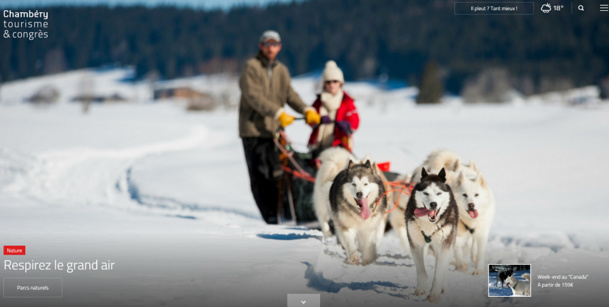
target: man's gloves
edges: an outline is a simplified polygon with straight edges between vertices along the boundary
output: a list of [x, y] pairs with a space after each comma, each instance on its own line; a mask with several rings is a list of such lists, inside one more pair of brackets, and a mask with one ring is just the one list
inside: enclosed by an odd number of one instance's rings
[[[308, 110], [306, 111], [305, 112], [305, 119], [307, 124], [312, 125], [319, 125], [320, 123], [320, 115], [314, 110]], [[285, 112], [283, 112], [279, 115], [278, 119], [280, 123], [281, 127], [285, 128], [293, 122], [295, 118], [293, 116], [289, 115]]]
[[320, 124], [320, 116], [316, 111], [312, 110], [307, 110], [306, 112], [305, 110], [305, 115], [306, 123], [310, 125], [316, 125]]
[[321, 117], [321, 124], [327, 124], [332, 123], [332, 121], [329, 116], [325, 115]]
[[352, 132], [351, 129], [351, 125], [349, 122], [345, 121], [336, 121], [335, 124], [339, 129], [348, 134], [349, 134]]
[[290, 115], [289, 116], [286, 112], [282, 112], [279, 116], [278, 119], [280, 123], [281, 127], [285, 128], [286, 127], [291, 124], [294, 120], [294, 117]]

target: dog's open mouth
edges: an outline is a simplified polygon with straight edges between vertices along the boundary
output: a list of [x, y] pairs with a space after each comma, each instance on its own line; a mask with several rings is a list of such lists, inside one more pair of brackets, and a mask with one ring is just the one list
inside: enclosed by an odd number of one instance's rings
[[478, 211], [474, 209], [469, 209], [468, 212], [469, 216], [474, 219], [478, 217]]
[[359, 198], [361, 199], [355, 198], [355, 200], [360, 210], [360, 215], [362, 219], [366, 220], [370, 217], [371, 213], [369, 207], [367, 198]]
[[429, 221], [431, 222], [435, 222], [437, 218], [437, 216], [438, 210], [432, 210], [428, 215]]
[[427, 215], [429, 219], [430, 222], [436, 222], [437, 218], [438, 210], [429, 210], [426, 208], [416, 208], [414, 213], [416, 217], [422, 217]]

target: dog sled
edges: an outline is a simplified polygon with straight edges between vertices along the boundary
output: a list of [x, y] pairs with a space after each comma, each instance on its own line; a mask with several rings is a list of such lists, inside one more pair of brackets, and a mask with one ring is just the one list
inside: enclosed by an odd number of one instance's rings
[[[319, 229], [320, 225], [316, 218], [313, 201], [313, 195], [316, 172], [319, 165], [314, 156], [314, 152], [299, 152], [294, 149], [291, 142], [282, 128], [277, 131], [275, 138], [275, 144], [280, 153], [280, 158], [283, 174], [278, 187], [279, 199], [277, 212], [279, 224], [286, 225], [296, 225]], [[402, 197], [408, 197], [412, 188], [407, 182], [396, 181], [400, 174], [390, 171], [390, 162], [386, 162], [377, 164], [383, 173], [386, 180], [385, 184], [386, 190], [384, 197], [389, 197], [390, 193], [397, 192], [408, 195]], [[399, 199], [394, 202], [389, 203], [389, 212], [393, 210], [397, 207]]]

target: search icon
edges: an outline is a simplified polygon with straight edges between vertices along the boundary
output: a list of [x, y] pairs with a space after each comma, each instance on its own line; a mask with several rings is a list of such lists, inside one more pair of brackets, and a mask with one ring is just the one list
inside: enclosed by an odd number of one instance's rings
[[582, 5], [578, 5], [578, 10], [583, 11], [584, 11], [584, 6]]

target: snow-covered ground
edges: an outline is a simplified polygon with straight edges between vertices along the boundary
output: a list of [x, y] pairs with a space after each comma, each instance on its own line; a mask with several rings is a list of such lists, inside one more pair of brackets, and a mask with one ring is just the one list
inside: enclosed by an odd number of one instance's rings
[[[340, 247], [322, 238], [321, 232], [300, 227], [265, 226], [253, 201], [237, 128], [237, 112], [223, 110], [210, 113], [188, 113], [180, 103], [146, 103], [147, 84], [134, 86], [116, 82], [124, 72], [77, 72], [4, 84], [0, 96], [0, 245], [27, 245], [27, 256], [1, 256], [10, 261], [115, 261], [114, 271], [44, 272], [14, 272], [2, 267], [2, 277], [64, 277], [64, 296], [60, 299], [0, 299], [0, 305], [22, 306], [55, 304], [67, 306], [113, 305], [136, 306], [176, 305], [219, 306], [285, 306], [288, 293], [320, 293], [322, 306], [425, 306], [425, 297], [413, 296], [417, 278], [411, 257], [403, 255], [397, 236], [391, 231], [386, 234], [375, 263], [366, 267], [343, 264], [344, 254]], [[369, 154], [378, 161], [391, 161], [393, 172], [411, 172], [433, 149], [448, 148], [477, 163], [495, 193], [498, 211], [488, 244], [488, 263], [532, 264], [532, 298], [488, 298], [488, 276], [477, 276], [452, 270], [440, 306], [568, 305], [605, 306], [604, 292], [609, 279], [609, 222], [609, 193], [605, 179], [609, 169], [609, 105], [586, 109], [544, 104], [463, 106], [459, 103], [417, 107], [411, 102], [416, 88], [385, 92], [363, 83], [345, 84], [346, 91], [354, 94], [363, 121], [355, 136], [355, 153], [359, 156]], [[93, 105], [86, 116], [76, 103], [68, 103], [70, 91], [76, 95], [80, 74], [93, 74], [98, 92], [119, 92], [139, 103]], [[56, 84], [62, 93], [60, 104], [39, 109], [20, 102], [42, 84]], [[573, 288], [537, 288], [539, 274], [589, 274], [588, 280], [571, 280]], [[294, 78], [294, 86], [306, 102], [313, 102], [316, 79]], [[296, 146], [302, 149], [311, 129], [298, 122], [286, 129]], [[233, 79], [222, 77], [226, 84], [207, 88], [239, 91]], [[428, 270], [433, 271], [433, 256], [426, 260]]]

